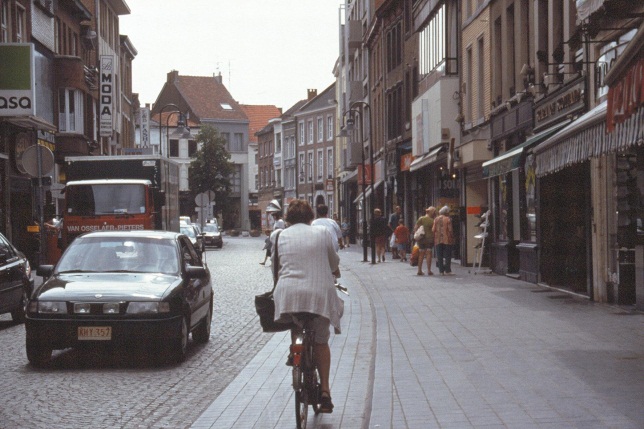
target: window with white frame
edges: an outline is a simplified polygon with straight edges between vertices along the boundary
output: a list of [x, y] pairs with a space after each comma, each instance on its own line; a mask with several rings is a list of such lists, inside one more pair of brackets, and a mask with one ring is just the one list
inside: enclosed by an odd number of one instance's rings
[[324, 139], [324, 126], [323, 119], [324, 118], [320, 117], [318, 118], [317, 119], [317, 132], [318, 136], [317, 140], [318, 142], [322, 142]]
[[333, 148], [327, 148], [327, 178], [331, 180], [334, 176], [334, 167], [333, 152]]
[[305, 122], [301, 121], [298, 123], [299, 135], [299, 145], [301, 146], [305, 144], [305, 134], [304, 123]]
[[314, 161], [313, 157], [314, 157], [313, 151], [309, 151], [311, 152], [308, 152], [308, 166], [307, 164], [308, 169], [307, 171], [308, 181], [311, 182], [313, 181], [313, 173]]
[[64, 88], [60, 88], [59, 93], [59, 108], [58, 127], [60, 132], [84, 134], [83, 93], [79, 90]]
[[333, 128], [333, 117], [332, 115], [328, 115], [327, 118], [327, 140], [333, 140], [334, 135]]
[[308, 144], [312, 144], [314, 140], [314, 136], [313, 138], [314, 133], [313, 124], [313, 120], [308, 120], [308, 138], [307, 140]]
[[281, 154], [282, 150], [282, 142], [281, 133], [275, 133], [275, 153], [277, 154]]
[[305, 154], [300, 152], [299, 157], [299, 162], [300, 170], [299, 179], [299, 183], [304, 183], [306, 175], [306, 168], [307, 168], [305, 164]]
[[322, 149], [318, 149], [317, 154], [317, 182], [322, 181], [323, 177], [324, 169], [324, 154]]
[[5, 43], [9, 42], [9, 8], [8, 1], [2, 0], [0, 7], [0, 42]]
[[26, 42], [26, 13], [24, 8], [20, 4], [16, 4], [16, 42], [21, 43]]

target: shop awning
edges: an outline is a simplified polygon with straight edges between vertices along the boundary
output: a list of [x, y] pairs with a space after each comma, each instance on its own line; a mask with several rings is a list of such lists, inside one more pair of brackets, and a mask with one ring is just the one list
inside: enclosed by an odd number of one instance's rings
[[342, 183], [347, 183], [345, 182], [356, 180], [358, 172], [358, 170], [356, 169], [352, 171], [347, 173], [343, 176], [340, 179]]
[[531, 137], [524, 142], [499, 156], [483, 163], [483, 177], [493, 177], [505, 174], [519, 167], [522, 153], [530, 147], [548, 138], [568, 124], [568, 122], [564, 123], [558, 124]]
[[42, 118], [32, 115], [27, 116], [14, 116], [4, 117], [0, 118], [0, 122], [6, 122], [19, 127], [30, 129], [34, 129], [42, 131], [51, 132], [56, 132], [57, 130], [56, 126]]
[[593, 13], [599, 9], [603, 4], [605, 0], [576, 0], [576, 5], [578, 20], [582, 21], [586, 19]]
[[536, 160], [536, 175], [540, 177], [557, 171], [567, 166], [609, 153], [627, 149], [633, 146], [644, 144], [644, 108], [640, 108], [637, 112], [624, 122], [616, 126], [614, 131], [606, 134], [606, 123], [607, 103], [603, 102], [579, 118], [555, 135], [535, 148]]
[[[367, 184], [365, 194], [366, 192], [366, 199], [367, 197], [368, 199], [371, 194], [371, 189], [372, 191], [371, 185]], [[363, 198], [363, 194], [361, 192], [353, 202], [355, 204], [356, 204]], [[381, 181], [376, 182], [374, 186], [374, 189], [376, 189], [382, 184], [384, 180], [379, 180]]]
[[447, 149], [447, 143], [442, 143], [431, 150], [426, 154], [414, 160], [411, 164], [409, 170], [411, 172], [415, 171], [432, 163], [436, 161], [439, 155]]

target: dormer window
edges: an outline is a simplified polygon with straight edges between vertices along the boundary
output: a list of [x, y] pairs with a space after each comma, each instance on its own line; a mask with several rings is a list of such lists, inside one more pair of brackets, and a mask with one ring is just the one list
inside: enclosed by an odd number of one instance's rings
[[231, 105], [227, 103], [220, 103], [221, 107], [225, 110], [233, 110]]

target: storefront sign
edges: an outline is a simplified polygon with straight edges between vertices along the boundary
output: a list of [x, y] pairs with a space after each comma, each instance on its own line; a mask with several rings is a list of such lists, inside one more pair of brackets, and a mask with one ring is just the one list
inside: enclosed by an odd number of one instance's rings
[[[371, 173], [372, 169], [370, 168], [370, 164], [365, 164], [364, 175], [365, 180], [365, 184], [367, 185], [371, 184]], [[363, 165], [359, 163], [357, 170], [358, 173], [357, 178], [357, 183], [358, 185], [362, 185], [363, 181]]]
[[607, 105], [607, 131], [612, 132], [617, 124], [625, 122], [628, 119], [644, 104], [644, 58], [640, 58], [626, 73], [623, 77], [610, 86], [608, 94]]
[[413, 155], [410, 153], [406, 154], [401, 155], [400, 160], [400, 171], [409, 171], [410, 167], [411, 164], [414, 159]]
[[100, 86], [100, 110], [99, 114], [100, 120], [100, 137], [111, 137], [113, 132], [113, 113], [114, 103], [113, 105], [114, 71], [113, 56], [109, 55], [101, 55]]
[[140, 117], [141, 121], [140, 130], [140, 148], [148, 148], [150, 144], [150, 110], [147, 106], [140, 109]]
[[32, 44], [0, 44], [0, 117], [7, 116], [26, 116], [35, 115], [35, 86], [33, 81], [34, 73], [34, 53]]
[[325, 190], [328, 192], [333, 192], [334, 190], [334, 180], [332, 179], [326, 179], [325, 184]]
[[561, 91], [555, 92], [552, 96], [544, 98], [543, 100], [535, 105], [535, 129], [539, 129], [545, 126], [560, 120], [568, 115], [584, 109], [584, 93], [585, 87], [583, 78], [575, 83], [566, 87]]

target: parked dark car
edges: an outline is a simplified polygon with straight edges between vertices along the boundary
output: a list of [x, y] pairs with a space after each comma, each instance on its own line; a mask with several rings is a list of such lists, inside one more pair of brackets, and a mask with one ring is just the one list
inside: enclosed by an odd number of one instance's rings
[[32, 292], [34, 283], [31, 277], [31, 267], [29, 262], [25, 255], [14, 247], [6, 238], [4, 235], [0, 234], [0, 314], [10, 313], [14, 322], [21, 323], [24, 321], [24, 312], [27, 301]]
[[185, 359], [189, 333], [197, 344], [209, 341], [213, 307], [213, 292], [209, 269], [186, 236], [180, 233], [160, 231], [134, 231], [130, 232], [94, 232], [77, 237], [66, 250], [55, 267], [43, 265], [36, 272], [48, 279], [35, 290], [27, 305], [26, 324], [26, 350], [29, 361], [36, 366], [45, 364], [51, 357], [52, 350], [100, 344], [123, 347], [128, 350], [141, 347], [156, 351], [160, 346], [173, 361], [180, 362]]
[[223, 240], [220, 229], [216, 223], [206, 223], [203, 228], [203, 238], [204, 246], [215, 246], [219, 248], [223, 248]]

